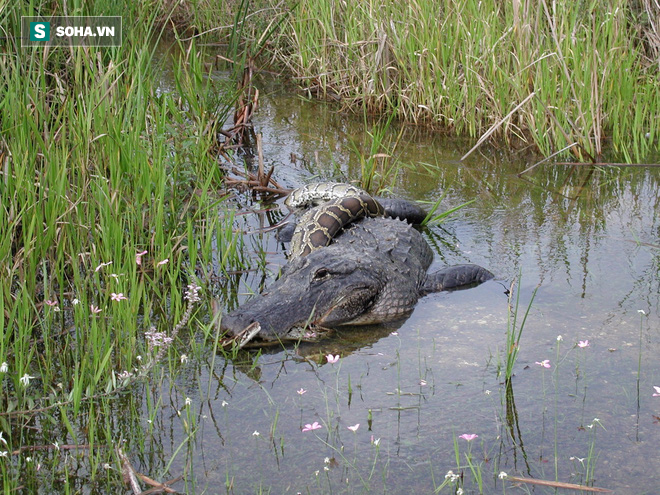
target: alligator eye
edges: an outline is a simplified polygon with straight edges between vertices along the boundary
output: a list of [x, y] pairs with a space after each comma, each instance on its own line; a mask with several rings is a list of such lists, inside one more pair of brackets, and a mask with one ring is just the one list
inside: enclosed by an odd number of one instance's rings
[[313, 278], [314, 281], [321, 281], [326, 279], [330, 277], [330, 271], [325, 268], [320, 268], [314, 273]]

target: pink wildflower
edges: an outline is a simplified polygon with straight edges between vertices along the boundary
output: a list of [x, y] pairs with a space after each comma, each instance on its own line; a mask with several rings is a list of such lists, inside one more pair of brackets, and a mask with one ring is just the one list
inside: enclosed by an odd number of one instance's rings
[[328, 363], [333, 364], [338, 362], [341, 356], [337, 355], [328, 354], [326, 357]]
[[469, 442], [473, 440], [479, 436], [476, 434], [463, 434], [459, 436], [459, 438], [464, 439]]
[[535, 362], [535, 364], [542, 366], [545, 368], [550, 368], [551, 366], [550, 361], [546, 359], [540, 362]]
[[135, 261], [137, 265], [141, 265], [142, 263], [142, 257], [148, 252], [145, 250], [137, 253], [136, 252]]
[[302, 428], [302, 432], [312, 431], [318, 429], [322, 428], [322, 426], [316, 421], [311, 424], [305, 424], [304, 428]]
[[590, 340], [585, 340], [583, 341], [579, 341], [577, 345], [578, 347], [583, 348], [588, 347], [590, 346], [589, 341]]

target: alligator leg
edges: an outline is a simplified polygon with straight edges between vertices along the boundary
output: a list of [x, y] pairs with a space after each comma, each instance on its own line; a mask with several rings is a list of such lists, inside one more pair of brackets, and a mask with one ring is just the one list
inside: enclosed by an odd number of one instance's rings
[[428, 275], [424, 284], [421, 290], [421, 294], [428, 294], [434, 292], [448, 290], [460, 290], [474, 287], [494, 277], [492, 273], [480, 266], [472, 264], [465, 264], [461, 265], [456, 265], [445, 268]]

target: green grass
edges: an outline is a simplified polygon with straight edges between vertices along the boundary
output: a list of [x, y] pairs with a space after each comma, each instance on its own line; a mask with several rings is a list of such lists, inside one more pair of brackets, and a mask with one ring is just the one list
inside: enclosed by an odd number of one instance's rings
[[[653, 43], [642, 40], [652, 29], [648, 19], [654, 17], [629, 0], [609, 0], [605, 2], [498, 2], [494, 0], [415, 0], [411, 2], [336, 2], [328, 0], [301, 0], [282, 31], [277, 55], [309, 93], [338, 100], [347, 108], [365, 107], [369, 112], [393, 114], [406, 121], [443, 127], [453, 133], [477, 137], [493, 126], [499, 126], [494, 135], [511, 143], [532, 143], [547, 155], [572, 144], [571, 151], [578, 159], [596, 159], [606, 147], [611, 147], [626, 160], [639, 160], [653, 148], [657, 149], [658, 108], [660, 89], [653, 60]], [[507, 118], [510, 111], [533, 94], [529, 101]]]
[[[75, 456], [86, 475], [78, 480], [61, 454], [39, 456], [40, 470], [25, 478], [25, 456], [8, 454], [12, 462], [2, 464], [3, 487], [10, 492], [23, 484], [30, 490], [38, 486], [54, 491], [67, 488], [101, 485], [112, 490], [121, 488], [121, 462], [115, 453], [117, 418], [125, 418], [127, 431], [134, 432], [122, 448], [130, 459], [142, 450], [146, 439], [140, 422], [145, 379], [161, 383], [164, 376], [156, 371], [161, 363], [176, 369], [194, 334], [194, 304], [185, 300], [186, 285], [195, 282], [195, 268], [211, 266], [212, 259], [222, 259], [224, 269], [243, 268], [242, 247], [231, 234], [232, 214], [222, 214], [224, 199], [216, 194], [224, 175], [209, 151], [215, 144], [215, 128], [224, 121], [232, 96], [208, 78], [193, 43], [175, 60], [176, 94], [157, 93], [160, 69], [154, 55], [163, 11], [134, 6], [122, 11], [126, 35], [122, 48], [17, 49], [18, 39], [4, 40], [0, 60], [0, 229], [3, 233], [0, 248], [0, 363], [6, 363], [6, 371], [0, 373], [0, 425], [9, 452], [46, 445], [83, 445]], [[15, 3], [0, 10], [0, 24], [13, 34], [21, 15], [48, 14], [44, 5]], [[119, 4], [87, 6], [82, 2], [71, 2], [71, 14], [112, 13]], [[175, 339], [170, 345], [151, 346], [144, 333], [151, 331]], [[193, 438], [196, 430], [194, 418], [184, 417], [187, 433]], [[151, 411], [159, 399], [153, 396], [147, 403]], [[143, 253], [140, 265], [135, 254]], [[22, 427], [32, 422], [36, 429]]]
[[[520, 293], [521, 291], [519, 286], [514, 289], [513, 285], [509, 290], [508, 313], [506, 338], [505, 382], [510, 382], [513, 375], [513, 371], [520, 349], [520, 342], [525, 325], [534, 300], [539, 287], [537, 286], [532, 293], [530, 300], [524, 314], [521, 322], [518, 322], [519, 314], [521, 310], [520, 303]], [[520, 284], [522, 276], [520, 272], [517, 282]], [[515, 292], [515, 306], [512, 305]]]

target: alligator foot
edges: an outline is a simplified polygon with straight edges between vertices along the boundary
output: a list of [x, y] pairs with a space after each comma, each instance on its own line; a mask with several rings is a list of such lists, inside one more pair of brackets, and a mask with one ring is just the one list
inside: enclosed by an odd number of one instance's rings
[[422, 289], [422, 294], [428, 294], [434, 292], [450, 290], [460, 290], [474, 287], [494, 277], [492, 273], [479, 265], [469, 264], [456, 265], [445, 268], [428, 275], [426, 280]]

